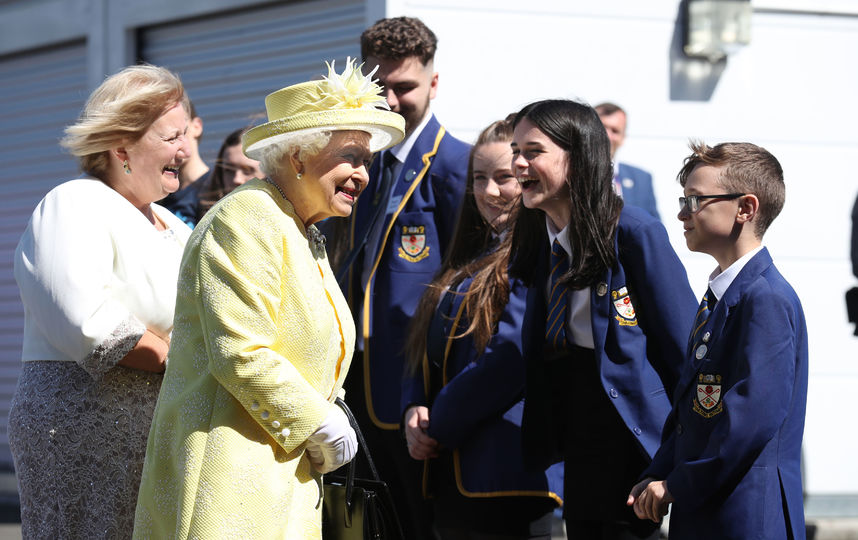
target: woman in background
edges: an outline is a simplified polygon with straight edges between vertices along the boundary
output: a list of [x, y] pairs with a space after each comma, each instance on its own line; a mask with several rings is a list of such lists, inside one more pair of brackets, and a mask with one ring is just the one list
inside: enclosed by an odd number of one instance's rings
[[660, 222], [642, 210], [624, 205], [613, 189], [609, 140], [596, 112], [588, 105], [566, 100], [548, 100], [527, 105], [516, 115], [513, 139], [513, 171], [522, 186], [522, 202], [513, 232], [510, 274], [530, 285], [522, 331], [523, 355], [527, 360], [527, 385], [523, 428], [525, 457], [532, 466], [542, 467], [559, 460], [565, 461], [564, 512], [568, 538], [593, 540], [658, 538], [658, 525], [638, 519], [626, 504], [627, 495], [659, 446], [662, 427], [671, 407], [672, 393], [684, 361], [686, 344], [697, 305], [683, 268]]
[[450, 252], [437, 277], [426, 290], [417, 309], [408, 342], [409, 371], [403, 385], [404, 428], [411, 457], [425, 461], [429, 474], [423, 490], [433, 497], [436, 529], [443, 540], [470, 539], [551, 539], [553, 509], [562, 501], [562, 465], [534, 472], [524, 470], [520, 443], [525, 369], [520, 334], [527, 290], [521, 281], [507, 277], [510, 243], [503, 240], [521, 190], [510, 168], [511, 158], [512, 118], [493, 123], [481, 133], [471, 151], [466, 194]]
[[9, 417], [9, 438], [19, 486], [23, 538], [130, 538], [144, 456], [145, 444], [162, 378], [172, 329], [179, 263], [190, 229], [166, 209], [153, 203], [179, 188], [178, 169], [188, 154], [186, 135], [189, 105], [179, 78], [163, 68], [143, 65], [127, 68], [105, 80], [90, 96], [78, 121], [67, 129], [62, 144], [79, 160], [86, 177], [61, 184], [49, 192], [34, 211], [15, 253], [14, 271], [25, 309], [22, 370]]
[[241, 145], [241, 137], [250, 128], [240, 128], [230, 133], [223, 142], [219, 150], [215, 164], [202, 190], [197, 204], [196, 215], [196, 222], [200, 221], [207, 211], [218, 201], [236, 188], [251, 179], [264, 177], [259, 167], [259, 162], [245, 155]]

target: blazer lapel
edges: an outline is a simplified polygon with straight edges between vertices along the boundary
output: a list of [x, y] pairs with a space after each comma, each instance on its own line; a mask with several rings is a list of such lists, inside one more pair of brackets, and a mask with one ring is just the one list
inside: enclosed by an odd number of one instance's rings
[[436, 141], [441, 125], [433, 115], [427, 123], [409, 152], [400, 170], [392, 191], [393, 196], [399, 197], [405, 194], [413, 182], [422, 180], [427, 173], [429, 166], [436, 153], [438, 141]]
[[535, 274], [536, 280], [529, 288], [526, 301], [527, 309], [527, 315], [524, 319], [522, 326], [522, 343], [532, 344], [534, 352], [543, 350], [545, 338], [545, 321], [547, 314], [547, 310], [545, 294], [545, 289], [548, 272], [548, 253], [547, 249], [540, 249]]
[[[604, 351], [607, 336], [608, 322], [612, 317], [611, 313], [612, 305], [611, 291], [616, 289], [614, 282], [614, 269], [609, 268], [605, 274], [603, 283], [605, 284], [604, 294], [598, 295], [601, 283], [596, 286], [591, 288], [591, 316], [594, 347], [595, 351]], [[614, 250], [615, 254], [619, 254], [617, 233], [615, 234], [614, 241]], [[626, 286], [626, 283], [621, 283], [620, 286]], [[601, 355], [597, 354], [597, 358]]]
[[772, 264], [772, 260], [766, 248], [762, 248], [742, 269], [719, 300], [705, 325], [697, 334], [702, 337], [689, 344], [687, 355], [690, 360], [677, 386], [677, 390], [681, 393], [694, 378], [703, 362], [708, 358], [713, 347], [717, 347], [718, 341], [730, 312], [736, 305], [749, 283], [753, 282], [762, 272]]

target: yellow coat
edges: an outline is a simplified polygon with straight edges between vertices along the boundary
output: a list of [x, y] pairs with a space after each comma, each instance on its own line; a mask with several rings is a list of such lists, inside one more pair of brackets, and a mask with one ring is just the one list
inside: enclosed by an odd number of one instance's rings
[[331, 270], [323, 248], [315, 248], [291, 205], [272, 185], [253, 179], [216, 205], [197, 226], [188, 242], [181, 265], [171, 351], [149, 438], [135, 520], [134, 538], [201, 538], [308, 539], [321, 537], [321, 476], [312, 468], [304, 451], [305, 440], [321, 425], [340, 389], [349, 367], [354, 344], [354, 322]]

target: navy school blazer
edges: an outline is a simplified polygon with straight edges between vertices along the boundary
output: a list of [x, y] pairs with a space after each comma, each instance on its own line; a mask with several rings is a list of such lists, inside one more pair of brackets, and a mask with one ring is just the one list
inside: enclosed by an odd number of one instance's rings
[[719, 539], [793, 539], [805, 537], [800, 458], [805, 416], [808, 375], [807, 329], [801, 304], [793, 289], [778, 271], [765, 247], [742, 268], [701, 328], [694, 343], [688, 343], [687, 354], [688, 363], [677, 388], [675, 404], [665, 430], [666, 438], [645, 474], [665, 481], [675, 499], [670, 518], [670, 538]]
[[[687, 342], [697, 305], [684, 268], [670, 244], [665, 229], [661, 223], [640, 208], [625, 205], [621, 212], [615, 237], [615, 251], [618, 257], [616, 266], [608, 270], [600, 283], [592, 288], [590, 304], [595, 360], [598, 364], [604, 390], [628, 428], [639, 443], [642, 454], [651, 457], [658, 449], [664, 423], [671, 409], [674, 387], [682, 370]], [[545, 288], [548, 277], [550, 250], [546, 233], [542, 240], [544, 246], [528, 296], [523, 328], [523, 353], [527, 361], [527, 384], [523, 432], [525, 456], [530, 467], [539, 468], [562, 459], [560, 437], [553, 417], [564, 412], [553, 410], [548, 371], [544, 352], [546, 309]], [[626, 297], [630, 300], [634, 313], [628, 311]]]
[[[404, 361], [403, 351], [408, 324], [425, 287], [432, 279], [450, 242], [465, 189], [470, 146], [446, 133], [433, 115], [415, 142], [393, 186], [391, 198], [396, 210], [387, 216], [382, 235], [376, 245], [366, 245], [352, 267], [347, 295], [356, 319], [364, 322], [356, 329], [363, 342], [364, 393], [368, 412], [374, 424], [383, 429], [398, 430], [400, 417], [400, 393]], [[359, 199], [352, 217], [350, 247], [365, 234], [375, 208], [372, 204], [380, 175], [380, 160], [375, 160], [370, 170], [371, 183]], [[374, 269], [367, 283], [361, 283], [365, 257], [370, 259]]]
[[[562, 505], [563, 487], [563, 464], [559, 463], [540, 471], [529, 471], [524, 468], [521, 444], [521, 423], [524, 406], [525, 364], [521, 348], [521, 327], [525, 311], [527, 289], [521, 281], [511, 279], [509, 301], [498, 323], [496, 332], [481, 355], [477, 354], [471, 335], [456, 339], [470, 324], [464, 309], [463, 296], [449, 292], [441, 305], [447, 307], [436, 312], [429, 328], [427, 353], [420, 371], [403, 379], [402, 412], [412, 405], [423, 405], [430, 408], [430, 424], [428, 434], [453, 454], [455, 480], [459, 492], [466, 497], [532, 496], [547, 497]], [[440, 362], [439, 388], [430, 388], [430, 362]], [[469, 277], [456, 287], [457, 292], [466, 292], [473, 281]], [[432, 466], [431, 459], [425, 466]], [[424, 473], [424, 494], [426, 489]]]
[[642, 169], [623, 163], [618, 163], [618, 179], [622, 187], [622, 195], [624, 200], [627, 204], [639, 207], [645, 210], [655, 218], [660, 219], [654, 194], [652, 174]]

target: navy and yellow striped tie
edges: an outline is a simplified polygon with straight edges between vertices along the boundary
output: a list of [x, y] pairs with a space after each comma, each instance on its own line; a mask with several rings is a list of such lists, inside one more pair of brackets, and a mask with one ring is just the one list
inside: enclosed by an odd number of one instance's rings
[[556, 238], [552, 245], [551, 257], [550, 261], [551, 267], [548, 298], [548, 313], [546, 323], [546, 343], [555, 349], [563, 349], [567, 347], [566, 332], [567, 310], [567, 287], [560, 283], [560, 278], [568, 272], [569, 266], [567, 254]]
[[691, 344], [696, 344], [696, 338], [699, 332], [706, 323], [717, 301], [717, 299], [711, 289], [712, 288], [708, 288], [702, 300], [696, 316], [690, 340]]

